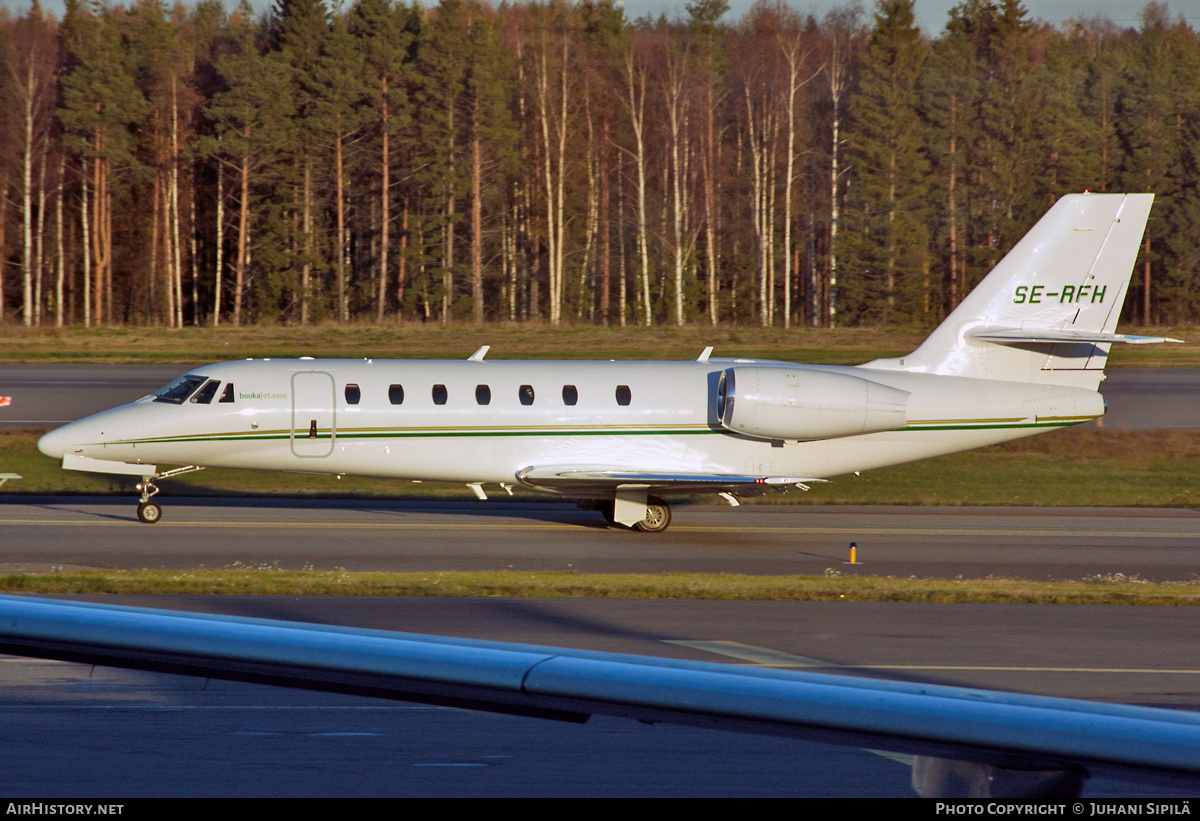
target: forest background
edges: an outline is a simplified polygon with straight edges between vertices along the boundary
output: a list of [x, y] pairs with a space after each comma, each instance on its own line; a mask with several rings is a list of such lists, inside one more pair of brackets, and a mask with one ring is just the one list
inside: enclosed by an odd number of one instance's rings
[[501, 3], [446, 0], [431, 8], [382, 0], [282, 0], [261, 16], [245, 4], [228, 13], [218, 0], [168, 7], [160, 0], [118, 5], [68, 0], [61, 21], [35, 5], [20, 17], [0, 9], [0, 322], [34, 326], [315, 324], [319, 322], [584, 324], [927, 327], [942, 319], [1061, 194], [1078, 191], [1150, 191], [1157, 195], [1124, 312], [1128, 322], [1177, 325], [1200, 319], [1200, 37], [1161, 4], [1147, 4], [1135, 29], [1100, 19], [1035, 24], [1018, 0], [964, 0], [933, 39], [915, 25], [912, 0], [879, 0], [871, 12], [850, 4], [816, 19], [775, 0], [759, 0], [740, 20], [729, 20], [727, 0], [694, 0], [679, 17], [630, 20], [613, 0]]

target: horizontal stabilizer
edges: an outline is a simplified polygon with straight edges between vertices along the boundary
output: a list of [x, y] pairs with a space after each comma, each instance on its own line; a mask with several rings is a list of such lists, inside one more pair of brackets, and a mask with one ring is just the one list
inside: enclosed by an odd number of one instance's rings
[[1059, 343], [1130, 344], [1180, 343], [1184, 341], [1172, 338], [1072, 330], [1067, 329], [1013, 328], [995, 328], [986, 327], [973, 330], [967, 334], [972, 339], [1000, 344], [1018, 345], [1023, 344], [1054, 344]]
[[817, 478], [657, 471], [578, 466], [531, 466], [517, 472], [517, 480], [528, 486], [568, 494], [605, 493], [615, 491], [618, 487], [634, 485], [642, 488], [683, 493], [707, 493], [736, 492], [745, 495], [758, 495], [771, 490], [785, 490], [791, 487], [806, 489], [807, 484], [827, 481]]
[[61, 466], [65, 469], [81, 471], [111, 474], [145, 476], [154, 476], [157, 471], [156, 465], [144, 464], [136, 464], [117, 461], [103, 460], [71, 454], [64, 454]]

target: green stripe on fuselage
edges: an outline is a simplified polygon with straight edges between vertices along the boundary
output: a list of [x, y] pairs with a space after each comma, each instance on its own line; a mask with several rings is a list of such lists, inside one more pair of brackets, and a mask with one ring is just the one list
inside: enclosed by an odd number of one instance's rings
[[[470, 427], [436, 428], [349, 428], [336, 430], [337, 439], [498, 437], [528, 436], [619, 436], [736, 434], [723, 428], [696, 425], [680, 427], [625, 426], [573, 428], [551, 427], [496, 428]], [[1051, 417], [1028, 422], [991, 419], [915, 422], [893, 432], [1003, 429], [1050, 428], [1072, 426], [1097, 417]], [[215, 433], [184, 436], [121, 440], [107, 444], [157, 445], [177, 443], [292, 440], [293, 434], [288, 429], [252, 433]], [[319, 430], [316, 439], [330, 439], [332, 435], [328, 429]], [[312, 440], [306, 429], [294, 438], [300, 440]]]

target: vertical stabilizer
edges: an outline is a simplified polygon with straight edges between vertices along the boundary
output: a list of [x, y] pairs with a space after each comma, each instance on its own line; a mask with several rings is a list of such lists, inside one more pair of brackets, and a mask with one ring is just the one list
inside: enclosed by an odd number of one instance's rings
[[1115, 331], [1154, 195], [1150, 194], [1074, 194], [1061, 198], [959, 305], [914, 353], [899, 359], [876, 360], [863, 367], [1045, 384], [1058, 384], [1097, 389], [1111, 344], [1117, 341], [1163, 341], [1118, 336]]

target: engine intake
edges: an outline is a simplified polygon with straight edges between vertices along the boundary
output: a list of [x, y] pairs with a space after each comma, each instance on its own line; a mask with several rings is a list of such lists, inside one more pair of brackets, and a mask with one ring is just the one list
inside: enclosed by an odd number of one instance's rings
[[804, 369], [748, 367], [729, 369], [723, 374], [718, 387], [718, 410], [723, 426], [732, 431], [759, 438], [785, 440], [811, 440], [893, 430], [906, 426], [908, 392], [846, 374]]

